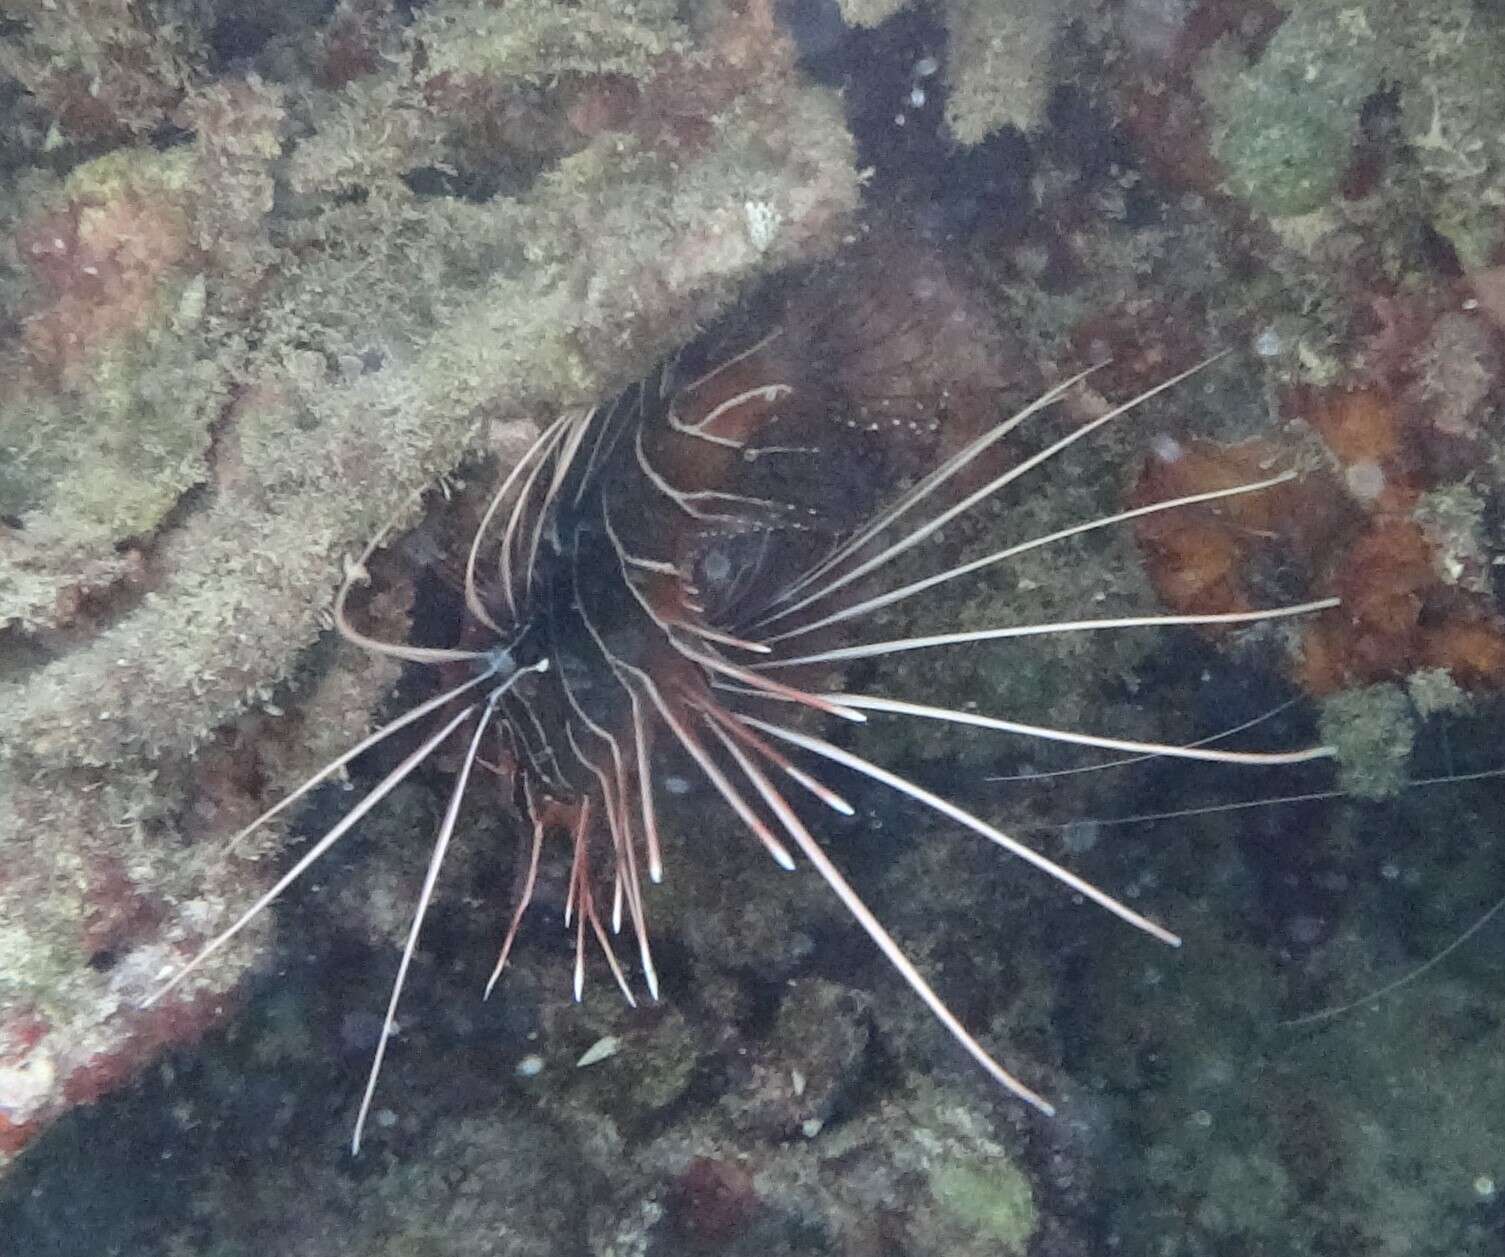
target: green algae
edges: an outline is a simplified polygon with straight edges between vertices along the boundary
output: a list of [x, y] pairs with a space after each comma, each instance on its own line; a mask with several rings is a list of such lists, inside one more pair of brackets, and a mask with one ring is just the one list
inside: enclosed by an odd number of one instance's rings
[[1259, 212], [1276, 218], [1297, 217], [1335, 205], [1358, 138], [1363, 107], [1385, 92], [1398, 101], [1398, 133], [1411, 159], [1389, 176], [1390, 195], [1409, 203], [1450, 241], [1467, 271], [1485, 264], [1500, 235], [1500, 206], [1505, 203], [1505, 146], [1497, 122], [1505, 111], [1505, 89], [1497, 70], [1505, 51], [1505, 27], [1498, 15], [1465, 0], [1410, 0], [1402, 4], [1358, 6], [1338, 0], [1306, 0], [1290, 4], [1286, 17], [1250, 65], [1225, 48], [1205, 58], [1197, 78], [1214, 116], [1212, 151], [1226, 170], [1229, 190]]
[[1374, 32], [1356, 11], [1347, 11], [1359, 20], [1345, 20], [1343, 14], [1318, 4], [1294, 8], [1271, 38], [1253, 68], [1237, 70], [1225, 58], [1211, 57], [1201, 73], [1201, 85], [1218, 118], [1212, 152], [1227, 167], [1231, 189], [1261, 212], [1274, 215], [1300, 215], [1324, 206], [1336, 192], [1358, 127], [1358, 108], [1381, 81], [1383, 63], [1376, 52]]
[[1399, 685], [1382, 684], [1340, 693], [1324, 701], [1320, 721], [1322, 741], [1336, 748], [1341, 787], [1360, 798], [1377, 799], [1393, 795], [1405, 787], [1417, 730], [1412, 704]]
[[931, 1175], [930, 1186], [937, 1207], [952, 1223], [984, 1244], [995, 1244], [1000, 1254], [1023, 1253], [1038, 1223], [1032, 1193], [1028, 1182], [1011, 1164], [991, 1165], [979, 1162], [949, 1161], [937, 1167]]
[[1040, 1222], [1032, 1188], [1005, 1148], [990, 1138], [985, 1125], [969, 1107], [958, 1103], [945, 1090], [918, 1083], [908, 1091], [894, 1115], [906, 1124], [895, 1133], [894, 1165], [920, 1174], [925, 1196], [914, 1204], [921, 1218], [912, 1226], [927, 1253], [948, 1253], [961, 1257], [1024, 1254]]

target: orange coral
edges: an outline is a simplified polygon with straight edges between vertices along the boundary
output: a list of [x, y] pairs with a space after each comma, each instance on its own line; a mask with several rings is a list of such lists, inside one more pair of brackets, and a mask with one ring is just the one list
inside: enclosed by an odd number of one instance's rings
[[[1261, 492], [1142, 517], [1135, 528], [1150, 577], [1163, 601], [1185, 614], [1217, 614], [1246, 611], [1265, 599], [1255, 597], [1256, 560], [1275, 554], [1308, 567], [1320, 547], [1343, 526], [1343, 503], [1319, 478], [1307, 478]], [[1257, 440], [1227, 447], [1208, 441], [1194, 440], [1183, 443], [1167, 441], [1147, 462], [1129, 500], [1134, 507], [1183, 496], [1229, 488], [1269, 477], [1280, 461], [1272, 447]]]
[[1427, 596], [1440, 581], [1434, 569], [1432, 548], [1414, 522], [1406, 518], [1381, 519], [1346, 542], [1323, 583], [1324, 591], [1337, 593], [1343, 604], [1310, 623], [1304, 631], [1303, 655], [1295, 671], [1304, 688], [1315, 694], [1328, 694], [1349, 684], [1370, 682], [1404, 675], [1418, 666], [1422, 631], [1421, 620]]
[[[1450, 582], [1442, 570], [1436, 543], [1412, 513], [1426, 486], [1399, 407], [1378, 389], [1305, 392], [1298, 399], [1303, 414], [1323, 439], [1340, 475], [1318, 471], [1266, 492], [1144, 517], [1136, 529], [1151, 580], [1167, 605], [1184, 614], [1234, 612], [1297, 598], [1337, 595], [1342, 604], [1306, 622], [1293, 670], [1296, 680], [1311, 694], [1324, 695], [1349, 686], [1403, 677], [1420, 668], [1445, 668], [1461, 686], [1505, 686], [1505, 625], [1486, 597]], [[1255, 442], [1232, 446], [1201, 442], [1173, 443], [1149, 459], [1131, 496], [1131, 506], [1228, 487], [1266, 477], [1278, 459], [1272, 447]], [[1275, 598], [1258, 588], [1262, 571], [1278, 568], [1287, 579]]]
[[1456, 682], [1468, 688], [1505, 688], [1505, 636], [1497, 617], [1470, 619], [1461, 615], [1425, 632], [1422, 642], [1421, 666], [1446, 668]]
[[1420, 497], [1417, 458], [1406, 439], [1399, 409], [1377, 389], [1306, 391], [1297, 397], [1304, 418], [1315, 428], [1343, 470], [1347, 491], [1366, 509], [1380, 513], [1409, 511]]

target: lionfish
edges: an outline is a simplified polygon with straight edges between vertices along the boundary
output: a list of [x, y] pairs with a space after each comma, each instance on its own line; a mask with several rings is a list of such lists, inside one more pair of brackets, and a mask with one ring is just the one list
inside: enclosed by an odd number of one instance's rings
[[1149, 514], [1271, 488], [1294, 473], [1080, 521], [917, 579], [895, 578], [896, 562], [1054, 457], [1206, 366], [1176, 374], [1014, 460], [1000, 457], [1007, 437], [1083, 385], [1091, 368], [1061, 381], [1000, 418], [1000, 347], [983, 317], [941, 272], [873, 249], [866, 260], [787, 293], [754, 333], [709, 333], [606, 403], [562, 415], [547, 425], [495, 491], [472, 534], [462, 573], [466, 626], [454, 648], [379, 642], [352, 625], [346, 604], [382, 534], [350, 568], [333, 604], [341, 636], [381, 656], [442, 669], [451, 683], [342, 753], [240, 833], [238, 842], [377, 744], [430, 716], [437, 726], [244, 912], [151, 997], [159, 1000], [245, 927], [443, 745], [464, 733], [464, 748], [403, 949], [351, 1139], [358, 1153], [409, 968], [477, 761], [505, 763], [531, 837], [521, 887], [486, 993], [501, 976], [536, 888], [544, 841], [561, 833], [572, 846], [564, 922], [574, 933], [574, 998], [581, 998], [589, 940], [594, 940], [628, 1003], [636, 1000], [618, 945], [625, 925], [647, 995], [659, 995], [643, 886], [666, 877], [657, 808], [663, 754], [682, 754], [781, 869], [806, 861], [958, 1044], [1001, 1086], [1048, 1115], [1052, 1104], [1003, 1067], [952, 1012], [824, 850], [796, 803], [854, 812], [822, 774], [820, 765], [836, 765], [935, 810], [1162, 942], [1178, 946], [1176, 935], [974, 813], [822, 735], [809, 716], [861, 723], [871, 715], [906, 717], [1122, 752], [1241, 764], [1293, 764], [1332, 754], [1326, 746], [1270, 754], [1143, 742], [1043, 726], [840, 688], [839, 666], [906, 652], [1047, 634], [1172, 625], [1238, 624], [1317, 611], [1335, 599], [1226, 615], [1147, 615], [1005, 626], [886, 640], [850, 640], [872, 612], [939, 591], [1021, 555]]

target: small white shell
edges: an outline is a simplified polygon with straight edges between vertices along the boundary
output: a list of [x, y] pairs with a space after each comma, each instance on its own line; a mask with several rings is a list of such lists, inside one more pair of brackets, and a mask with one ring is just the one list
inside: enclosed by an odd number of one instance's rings
[[596, 1041], [576, 1062], [576, 1068], [582, 1068], [597, 1064], [613, 1056], [619, 1052], [622, 1046], [621, 1041], [617, 1036], [609, 1035]]

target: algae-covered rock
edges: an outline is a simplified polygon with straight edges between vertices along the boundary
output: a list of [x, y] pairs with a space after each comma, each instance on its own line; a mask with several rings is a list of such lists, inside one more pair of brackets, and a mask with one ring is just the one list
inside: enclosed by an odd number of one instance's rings
[[[911, 1212], [904, 1225], [911, 1251], [917, 1254], [952, 1254], [958, 1257], [1025, 1254], [1038, 1224], [1033, 1190], [1020, 1168], [990, 1133], [971, 1107], [954, 1102], [945, 1092], [921, 1085], [880, 1117], [892, 1125], [887, 1172], [907, 1178], [915, 1186], [906, 1194]], [[872, 1187], [856, 1186], [849, 1199]], [[869, 1205], [888, 1204], [874, 1199]]]
[[1344, 788], [1361, 798], [1375, 799], [1393, 795], [1404, 787], [1417, 730], [1411, 703], [1399, 685], [1383, 684], [1339, 693], [1323, 703], [1320, 728], [1324, 742], [1335, 747]]
[[974, 145], [1006, 125], [1029, 131], [1040, 123], [1052, 84], [1050, 48], [1062, 24], [1071, 18], [1076, 5], [1055, 3], [1050, 0], [949, 0], [946, 9], [950, 53], [947, 72], [951, 90], [946, 109], [947, 125], [958, 144]]
[[[1062, 80], [1052, 64], [1052, 48], [1065, 26], [1088, 15], [1092, 6], [1077, 0], [1057, 4], [1048, 0], [945, 0], [935, 14], [945, 27], [947, 39], [945, 121], [952, 139], [961, 146], [977, 145], [1007, 126], [1030, 132], [1041, 125], [1050, 93]], [[837, 0], [844, 22], [853, 27], [877, 27], [911, 5], [912, 0]]]
[[150, 0], [141, 4], [102, 3], [94, 0], [16, 0], [4, 9], [5, 34], [0, 43], [0, 81], [11, 77], [25, 89], [27, 98], [15, 118], [28, 149], [50, 149], [71, 141], [88, 142], [145, 136], [166, 122], [177, 104], [204, 72], [210, 34], [203, 21], [203, 7], [192, 0]]
[[838, 6], [844, 21], [850, 26], [860, 28], [878, 26], [905, 8], [910, 0], [837, 0]]
[[597, 1201], [591, 1212], [591, 1252], [604, 1257], [635, 1252], [714, 1253], [722, 1257], [847, 1253], [882, 1246], [917, 1257], [1023, 1257], [1041, 1225], [1033, 1187], [1020, 1162], [985, 1116], [963, 1097], [910, 1077], [881, 1099], [829, 1130], [790, 1141], [751, 1144], [735, 1138], [713, 1117], [686, 1121], [630, 1155], [639, 1176], [622, 1184], [625, 1189]]
[[773, 1138], [814, 1137], [855, 1088], [869, 1040], [868, 999], [861, 991], [821, 979], [805, 978], [789, 984], [772, 1031], [753, 1054], [747, 1081], [727, 1100], [738, 1124]]
[[0, 513], [14, 529], [0, 554], [0, 625], [50, 619], [57, 615], [62, 568], [75, 578], [89, 560], [119, 570], [118, 546], [151, 535], [186, 490], [204, 479], [211, 425], [229, 387], [226, 368], [202, 341], [205, 287], [185, 199], [195, 173], [185, 149], [163, 154], [133, 147], [87, 163], [40, 197], [19, 222], [15, 242], [21, 282], [7, 303], [22, 327], [11, 346], [0, 344], [0, 376], [10, 382], [0, 398]]
[[126, 146], [78, 166], [61, 182], [38, 177], [23, 184], [27, 194], [6, 207], [13, 225], [11, 283], [0, 282], [0, 304], [18, 331], [0, 342], [0, 514], [0, 624], [31, 633], [74, 624], [86, 603], [116, 586], [149, 583], [142, 556], [157, 530], [189, 491], [208, 479], [212, 434], [239, 376], [245, 331], [234, 327], [248, 293], [271, 261], [264, 220], [272, 201], [271, 161], [279, 155], [283, 115], [280, 92], [254, 80], [205, 88], [184, 105], [183, 117], [200, 124], [195, 142], [166, 150]]
[[1034, 1230], [1035, 1214], [1028, 1182], [1011, 1167], [978, 1159], [962, 1159], [944, 1163], [931, 1175], [931, 1192], [938, 1216], [958, 1232], [958, 1251], [971, 1244], [994, 1245], [999, 1253], [1024, 1253]]
[[636, 1014], [627, 1009], [614, 990], [603, 991], [586, 1017], [571, 1027], [567, 1038], [586, 1047], [571, 1060], [559, 1061], [547, 1093], [558, 1103], [594, 1112], [630, 1137], [661, 1118], [685, 1095], [702, 1063], [705, 1047], [696, 1029], [673, 1007], [655, 1007]]
[[1379, 83], [1383, 62], [1374, 31], [1359, 10], [1352, 10], [1350, 20], [1343, 20], [1335, 10], [1316, 4], [1294, 7], [1277, 30], [1253, 67], [1223, 76], [1231, 67], [1216, 57], [1203, 72], [1206, 94], [1219, 120], [1212, 150], [1228, 171], [1234, 192], [1268, 215], [1300, 215], [1325, 206], [1339, 184], [1359, 122], [1358, 108]]
[[[1082, 979], [1093, 1016], [1077, 1060], [1081, 1078], [1094, 1078], [1103, 1101], [1124, 1109], [1118, 1141], [1098, 1150], [1105, 1164], [1134, 1163], [1106, 1204], [1108, 1223], [1125, 1249], [1188, 1257], [1230, 1250], [1312, 1252], [1348, 1246], [1392, 1257], [1491, 1254], [1501, 1140], [1500, 1019], [1493, 991], [1499, 960], [1486, 946], [1453, 946], [1499, 900], [1498, 788], [1483, 782], [1461, 789], [1411, 792], [1384, 806], [1346, 801], [1284, 811], [1270, 818], [1271, 852], [1259, 853], [1246, 830], [1215, 813], [1178, 819], [1179, 866], [1197, 897], [1175, 919], [1199, 920], [1174, 962], [1150, 970], [1113, 949], [1096, 953]], [[1454, 733], [1453, 752], [1466, 756], [1479, 746]]]
[[1450, 240], [1466, 270], [1483, 266], [1500, 235], [1500, 206], [1505, 203], [1505, 142], [1497, 122], [1505, 111], [1505, 88], [1496, 70], [1505, 51], [1505, 25], [1498, 14], [1464, 0], [1414, 0], [1388, 5], [1351, 5], [1338, 0], [1308, 0], [1293, 5], [1250, 65], [1226, 47], [1207, 59], [1197, 72], [1214, 117], [1213, 152], [1226, 171], [1229, 189], [1259, 212], [1275, 217], [1297, 217], [1332, 205], [1353, 162], [1364, 109], [1387, 96], [1395, 110], [1398, 133], [1410, 156], [1410, 174], [1397, 176], [1397, 190], [1423, 208], [1435, 228]]
[[[837, 97], [796, 77], [794, 52], [765, 4], [716, 6], [688, 25], [674, 6], [539, 4], [487, 26], [502, 10], [452, 1], [422, 7], [416, 31], [398, 32], [374, 6], [329, 17], [383, 53], [337, 61], [333, 29], [319, 32], [305, 64], [270, 45], [263, 68], [295, 79], [283, 87], [204, 57], [173, 104], [172, 144], [115, 150], [61, 178], [30, 170], [0, 209], [8, 252], [0, 271], [0, 419], [8, 452], [0, 512], [0, 592], [9, 626], [0, 678], [4, 759], [14, 785], [0, 796], [0, 856], [22, 874], [0, 887], [0, 915], [19, 926], [7, 945], [28, 954], [0, 992], [0, 1061], [20, 1098], [0, 1147], [13, 1153], [69, 1105], [117, 1085], [163, 1045], [195, 1034], [220, 1014], [249, 954], [238, 948], [148, 1013], [137, 1005], [155, 981], [252, 900], [271, 874], [264, 848], [224, 855], [224, 840], [316, 762], [357, 740], [391, 673], [318, 648], [343, 560], [386, 524], [415, 518], [422, 493], [471, 456], [501, 463], [525, 447], [532, 419], [612, 392], [682, 341], [765, 272], [829, 253], [847, 225], [860, 185]], [[80, 941], [76, 896], [39, 892], [75, 884], [108, 904], [107, 946]], [[402, 637], [405, 600], [389, 580], [372, 600], [373, 628]], [[117, 878], [105, 858], [139, 824], [139, 857]], [[529, 153], [501, 176], [488, 153]]]
[[484, 76], [506, 82], [541, 84], [569, 74], [618, 74], [640, 79], [651, 78], [654, 62], [670, 52], [690, 52], [690, 32], [678, 22], [679, 6], [659, 0], [623, 5], [594, 0], [579, 5], [563, 5], [550, 0], [525, 0], [502, 7], [470, 0], [425, 8], [417, 14], [411, 37], [431, 50], [427, 67], [432, 75]]

